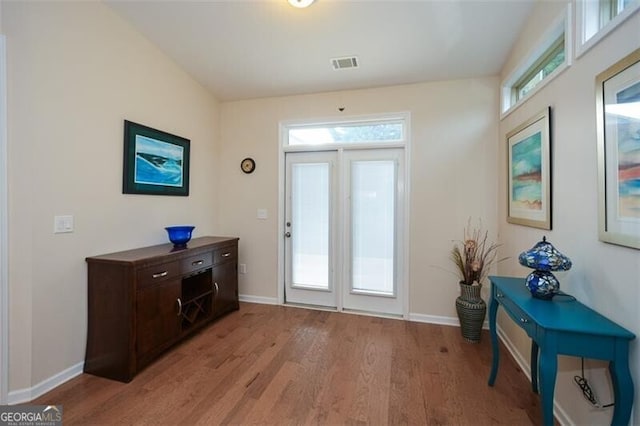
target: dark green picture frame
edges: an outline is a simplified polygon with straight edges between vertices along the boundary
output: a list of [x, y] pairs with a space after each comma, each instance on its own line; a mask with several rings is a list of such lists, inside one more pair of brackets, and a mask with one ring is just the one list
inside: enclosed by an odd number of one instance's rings
[[136, 123], [125, 120], [124, 127], [123, 194], [132, 194], [184, 196], [189, 196], [190, 140]]

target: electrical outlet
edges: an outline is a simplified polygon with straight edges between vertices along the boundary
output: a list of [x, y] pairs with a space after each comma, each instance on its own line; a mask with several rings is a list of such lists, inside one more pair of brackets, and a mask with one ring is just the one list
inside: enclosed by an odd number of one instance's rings
[[54, 216], [54, 233], [70, 233], [74, 231], [74, 217], [71, 215], [61, 215], [59, 216]]

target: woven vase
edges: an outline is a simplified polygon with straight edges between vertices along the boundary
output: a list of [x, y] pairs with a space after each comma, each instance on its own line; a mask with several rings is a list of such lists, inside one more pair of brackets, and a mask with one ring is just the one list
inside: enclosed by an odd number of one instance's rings
[[460, 282], [460, 295], [456, 300], [456, 309], [460, 323], [460, 328], [462, 336], [466, 341], [477, 344], [480, 340], [482, 328], [486, 314], [486, 304], [481, 297], [481, 285], [468, 285]]

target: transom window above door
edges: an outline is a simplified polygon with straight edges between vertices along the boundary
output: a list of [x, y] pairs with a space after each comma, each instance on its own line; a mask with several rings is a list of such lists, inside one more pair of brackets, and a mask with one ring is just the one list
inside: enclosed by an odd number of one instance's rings
[[293, 147], [355, 145], [373, 145], [404, 144], [406, 136], [406, 121], [404, 117], [387, 118], [373, 120], [334, 122], [325, 124], [316, 122], [312, 124], [289, 124], [285, 126], [286, 130], [284, 141], [285, 146]]

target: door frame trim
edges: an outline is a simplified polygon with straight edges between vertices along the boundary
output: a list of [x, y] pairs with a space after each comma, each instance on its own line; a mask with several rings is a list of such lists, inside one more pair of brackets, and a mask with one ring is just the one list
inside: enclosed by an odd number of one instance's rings
[[8, 279], [8, 188], [7, 179], [8, 175], [7, 168], [7, 105], [6, 36], [0, 35], [0, 306], [0, 405], [8, 404], [8, 384], [9, 368], [8, 363], [9, 349], [9, 316], [8, 312], [9, 304]]
[[[409, 111], [402, 112], [344, 117], [335, 117], [314, 119], [284, 120], [279, 122], [278, 188], [277, 265], [277, 302], [280, 306], [285, 304], [285, 266], [284, 223], [286, 194], [285, 193], [285, 175], [286, 171], [285, 156], [287, 152], [338, 150], [338, 162], [342, 161], [342, 150], [337, 148], [358, 149], [387, 148], [403, 148], [404, 154], [404, 210], [403, 247], [404, 256], [402, 264], [404, 280], [404, 290], [402, 300], [402, 319], [409, 320], [409, 304], [411, 289], [410, 285], [411, 281], [409, 257], [410, 259], [410, 220], [411, 192], [410, 187], [411, 165], [410, 159], [411, 147], [411, 115]], [[374, 144], [341, 146], [329, 147], [325, 145], [302, 149], [298, 147], [287, 147], [286, 142], [287, 130], [290, 126], [297, 125], [319, 123], [327, 124], [379, 120], [392, 117], [403, 119], [405, 126], [405, 136], [404, 143], [394, 144]], [[337, 311], [343, 312], [342, 296], [338, 294]]]

